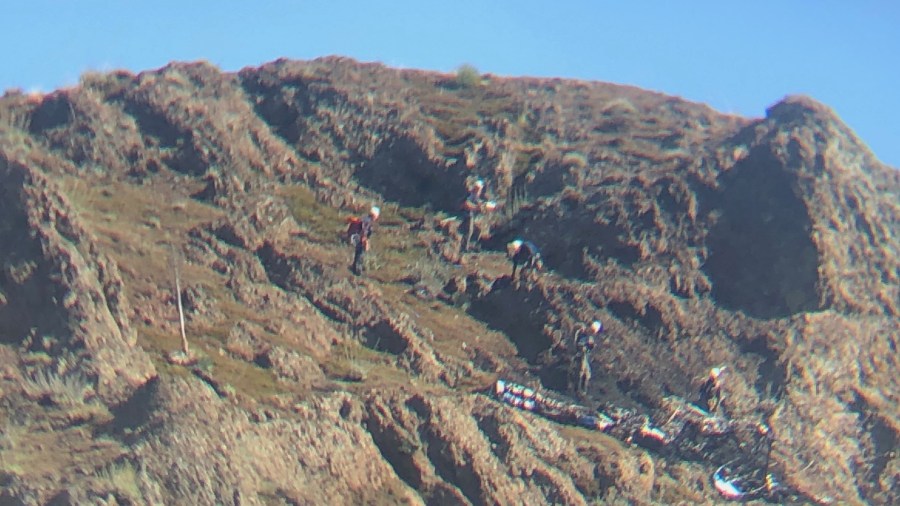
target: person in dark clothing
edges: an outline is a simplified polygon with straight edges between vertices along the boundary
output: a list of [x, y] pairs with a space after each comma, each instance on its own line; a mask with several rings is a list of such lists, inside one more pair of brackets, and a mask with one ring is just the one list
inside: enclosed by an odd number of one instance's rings
[[574, 387], [574, 392], [577, 396], [581, 396], [585, 394], [592, 376], [592, 372], [590, 362], [591, 358], [591, 354], [596, 345], [596, 337], [603, 332], [603, 325], [599, 320], [595, 320], [589, 327], [580, 326], [576, 329], [574, 338], [575, 352], [571, 369]]
[[594, 320], [589, 327], [580, 326], [575, 330], [574, 340], [577, 351], [588, 354], [593, 350], [596, 345], [596, 337], [600, 334], [604, 332], [604, 328], [602, 324], [599, 320]]
[[716, 413], [722, 405], [721, 376], [726, 367], [713, 367], [710, 371], [708, 377], [701, 386], [698, 397], [697, 406], [711, 414]]
[[364, 256], [369, 248], [369, 239], [374, 231], [374, 224], [380, 215], [380, 210], [378, 206], [373, 206], [368, 215], [360, 219], [356, 218], [351, 219], [347, 232], [348, 238], [351, 244], [354, 245], [354, 258], [351, 266], [351, 270], [355, 275], [360, 275], [364, 264]]
[[771, 427], [765, 423], [760, 423], [756, 425], [757, 432], [756, 433], [757, 437], [750, 451], [751, 454], [758, 456], [761, 460], [761, 467], [768, 472], [771, 461], [771, 454], [773, 445], [775, 441], [774, 433]]
[[536, 245], [529, 241], [524, 241], [520, 239], [516, 239], [508, 244], [507, 251], [513, 265], [512, 279], [516, 281], [516, 271], [521, 265], [520, 275], [524, 275], [525, 270], [541, 270], [543, 265], [540, 253]]

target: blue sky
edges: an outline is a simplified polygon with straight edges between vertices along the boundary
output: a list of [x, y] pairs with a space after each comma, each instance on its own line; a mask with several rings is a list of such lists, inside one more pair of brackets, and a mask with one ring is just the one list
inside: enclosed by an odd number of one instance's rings
[[448, 0], [343, 1], [127, 0], [20, 0], [5, 2], [0, 42], [5, 50], [0, 68], [0, 91], [13, 88], [50, 90], [77, 83], [79, 75], [88, 70], [128, 69], [136, 72], [158, 68], [173, 60], [208, 60], [228, 72], [280, 58], [310, 59], [333, 54], [392, 66], [451, 71], [466, 62], [485, 72], [509, 76], [552, 76], [629, 84], [708, 104], [721, 111], [756, 117], [764, 115], [765, 108], [788, 94], [804, 93], [831, 106], [884, 162], [900, 168], [900, 2], [885, 0], [626, 1]]

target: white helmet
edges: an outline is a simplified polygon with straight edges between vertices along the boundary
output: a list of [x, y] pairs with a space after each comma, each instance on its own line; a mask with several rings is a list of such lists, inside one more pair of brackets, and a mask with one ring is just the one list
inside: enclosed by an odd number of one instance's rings
[[726, 368], [725, 366], [721, 366], [719, 367], [714, 367], [710, 369], [709, 376], [714, 379], [718, 379], [725, 370]]
[[377, 206], [372, 206], [369, 213], [374, 219], [378, 218], [380, 214], [380, 208]]
[[480, 189], [481, 187], [482, 189], [485, 185], [484, 181], [480, 179], [479, 179], [474, 182], [474, 186]]
[[602, 331], [603, 331], [603, 327], [602, 323], [598, 320], [596, 320], [592, 322], [590, 327], [593, 333], [598, 333]]
[[520, 239], [515, 239], [517, 240], [514, 240], [508, 244], [508, 252], [512, 255], [513, 255], [519, 251], [523, 243], [524, 242]]

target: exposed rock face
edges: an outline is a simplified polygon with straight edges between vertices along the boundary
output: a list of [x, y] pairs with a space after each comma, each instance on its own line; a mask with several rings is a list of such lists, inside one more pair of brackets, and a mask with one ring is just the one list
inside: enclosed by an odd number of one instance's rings
[[[783, 316], [830, 307], [849, 313], [898, 315], [897, 273], [900, 266], [891, 226], [896, 227], [900, 210], [896, 197], [896, 173], [886, 172], [863, 145], [827, 107], [804, 98], [790, 98], [769, 109], [765, 120], [733, 137], [735, 165], [722, 177], [723, 223], [712, 227], [711, 235], [718, 235], [711, 249], [710, 275], [728, 285], [763, 283], [757, 293], [775, 298], [777, 307], [753, 309], [753, 301], [740, 302], [741, 290], [716, 297], [723, 303], [766, 317]], [[732, 277], [728, 265], [746, 270]], [[739, 236], [765, 239], [752, 245]]]
[[[664, 395], [692, 396], [709, 367], [727, 364], [726, 410], [734, 418], [767, 422], [774, 431], [773, 467], [802, 501], [895, 504], [900, 497], [898, 347], [900, 333], [900, 174], [881, 164], [829, 108], [803, 97], [785, 98], [758, 120], [734, 117], [664, 95], [609, 84], [492, 77], [473, 87], [448, 76], [330, 58], [308, 62], [279, 61], [228, 75], [205, 63], [173, 64], [154, 72], [86, 76], [81, 86], [39, 97], [8, 93], [0, 101], [0, 419], [8, 421], [0, 439], [0, 503], [362, 504], [488, 504], [691, 503], [717, 500], [708, 478], [719, 462], [648, 451], [596, 432], [564, 426], [503, 405], [483, 393], [498, 376], [568, 394], [576, 327], [599, 317], [607, 328], [592, 362], [595, 378], [581, 402], [592, 407], [608, 402], [660, 417]], [[501, 210], [479, 219], [476, 251], [459, 259], [458, 207], [467, 180], [483, 178]], [[365, 277], [351, 276], [345, 219], [381, 205]], [[507, 242], [521, 236], [540, 246], [547, 270], [513, 282], [504, 253]], [[191, 370], [162, 359], [180, 345], [172, 267], [180, 269], [189, 340], [199, 362]]]
[[70, 205], [44, 173], [3, 156], [0, 160], [0, 175], [3, 191], [0, 201], [3, 208], [3, 251], [3, 302], [0, 306], [0, 334], [6, 343], [18, 343], [32, 351], [43, 351], [66, 360], [60, 369], [75, 367], [96, 381], [97, 392], [109, 403], [123, 402], [137, 388], [157, 374], [149, 358], [137, 344], [135, 333], [128, 319], [129, 305], [123, 281], [114, 262], [99, 250], [88, 232], [83, 228]]

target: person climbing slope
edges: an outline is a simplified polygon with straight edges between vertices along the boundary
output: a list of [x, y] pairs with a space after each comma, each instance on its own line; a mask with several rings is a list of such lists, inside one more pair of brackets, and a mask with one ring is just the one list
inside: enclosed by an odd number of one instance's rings
[[540, 253], [536, 245], [529, 241], [524, 241], [520, 239], [516, 239], [508, 244], [507, 249], [508, 256], [513, 264], [512, 279], [516, 281], [516, 271], [521, 265], [520, 276], [524, 276], [526, 269], [532, 271], [542, 270], [543, 264]]
[[727, 367], [713, 367], [710, 370], [707, 378], [700, 388], [696, 405], [711, 414], [715, 414], [721, 406], [722, 402], [722, 389], [721, 376]]
[[380, 215], [380, 208], [376, 206], [372, 206], [368, 214], [362, 218], [355, 217], [351, 218], [348, 225], [347, 234], [348, 241], [354, 246], [354, 258], [350, 268], [354, 274], [360, 275], [364, 265], [364, 255], [369, 249], [369, 240], [374, 231], [374, 224], [378, 219]]
[[576, 396], [581, 397], [585, 395], [592, 376], [591, 361], [591, 355], [596, 345], [597, 336], [604, 331], [603, 326], [599, 320], [595, 320], [588, 327], [580, 326], [576, 329], [574, 336], [575, 353], [573, 357], [573, 363], [570, 371], [573, 379], [573, 389]]
[[496, 208], [496, 203], [485, 198], [485, 184], [483, 180], [478, 179], [468, 188], [466, 196], [461, 205], [462, 219], [459, 229], [462, 235], [460, 250], [460, 254], [467, 252], [473, 238], [475, 229], [475, 221], [482, 213], [491, 211]]

